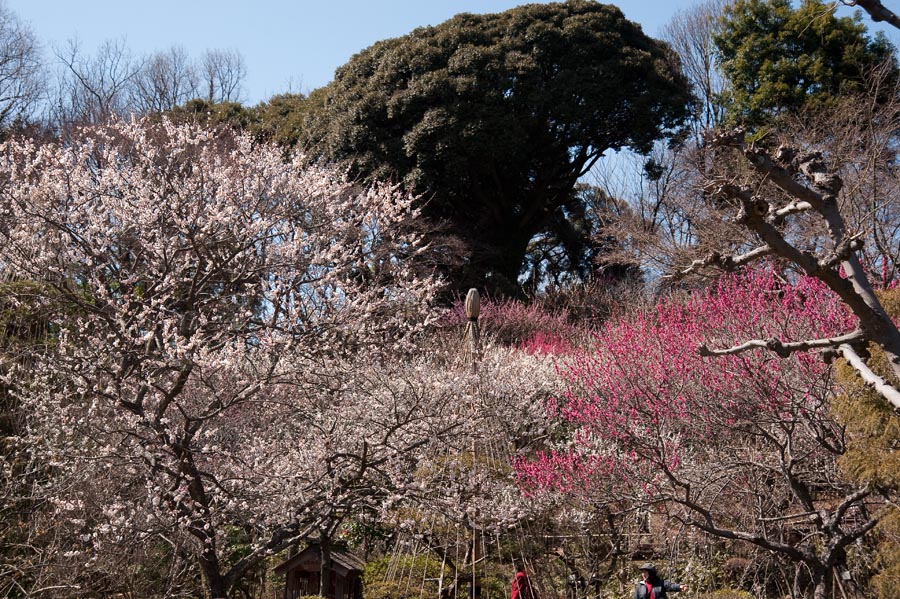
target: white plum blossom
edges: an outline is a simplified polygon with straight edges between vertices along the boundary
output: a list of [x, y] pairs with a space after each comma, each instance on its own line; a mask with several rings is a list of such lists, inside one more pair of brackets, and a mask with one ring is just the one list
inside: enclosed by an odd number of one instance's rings
[[[403, 351], [431, 319], [430, 302], [439, 282], [416, 268], [416, 257], [427, 248], [410, 224], [417, 216], [412, 198], [385, 184], [362, 189], [338, 172], [238, 135], [223, 136], [191, 126], [134, 121], [84, 129], [66, 143], [6, 142], [0, 152], [0, 265], [7, 282], [3, 298], [24, 309], [40, 306], [46, 317], [46, 342], [29, 346], [27, 354], [4, 362], [4, 377], [29, 418], [23, 446], [54, 471], [42, 492], [52, 500], [52, 512], [72, 533], [56, 557], [88, 563], [85, 580], [133, 551], [148, 551], [149, 539], [167, 546], [171, 555], [192, 555], [211, 597], [223, 597], [251, 566], [313, 529], [378, 496], [380, 487], [396, 484], [391, 468], [409, 452], [450, 430], [439, 409], [411, 394], [385, 392], [355, 372]], [[241, 560], [228, 558], [227, 532], [241, 529], [252, 547]]]

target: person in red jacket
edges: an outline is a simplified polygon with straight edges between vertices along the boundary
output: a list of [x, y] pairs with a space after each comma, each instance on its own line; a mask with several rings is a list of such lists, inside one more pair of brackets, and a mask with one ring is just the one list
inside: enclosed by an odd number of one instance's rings
[[511, 599], [537, 599], [529, 579], [525, 572], [525, 568], [523, 564], [517, 564], [516, 573], [511, 585]]

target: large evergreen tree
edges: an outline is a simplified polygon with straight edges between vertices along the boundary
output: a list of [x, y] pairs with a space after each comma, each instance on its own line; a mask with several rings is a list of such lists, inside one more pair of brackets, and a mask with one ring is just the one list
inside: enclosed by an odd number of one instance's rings
[[559, 228], [576, 229], [569, 224], [575, 184], [606, 151], [628, 147], [642, 151], [679, 125], [690, 109], [691, 97], [676, 58], [667, 45], [649, 38], [616, 7], [583, 0], [569, 2], [525, 5], [503, 13], [481, 15], [463, 14], [435, 27], [420, 28], [403, 37], [382, 41], [359, 53], [336, 72], [335, 80], [325, 89], [304, 130], [305, 141], [328, 159], [347, 161], [358, 176], [396, 179], [427, 198], [426, 214], [447, 224], [466, 243], [467, 263], [454, 276], [457, 285], [486, 285], [490, 290], [514, 291], [530, 241], [541, 232], [568, 238]]
[[715, 39], [723, 71], [730, 84], [731, 94], [727, 117], [734, 122], [741, 122], [750, 127], [757, 127], [781, 111], [827, 103], [838, 95], [863, 91], [867, 74], [880, 64], [893, 65], [893, 48], [882, 34], [870, 39], [859, 17], [835, 17], [835, 4], [817, 0], [804, 0], [801, 6], [795, 9], [789, 0], [737, 0], [726, 9], [720, 34]]

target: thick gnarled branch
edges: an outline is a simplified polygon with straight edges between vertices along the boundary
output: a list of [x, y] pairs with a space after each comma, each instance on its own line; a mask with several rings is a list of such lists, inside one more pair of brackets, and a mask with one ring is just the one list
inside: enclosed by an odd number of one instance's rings
[[837, 348], [859, 342], [865, 339], [863, 332], [858, 329], [850, 333], [836, 337], [792, 342], [783, 342], [775, 338], [750, 340], [739, 345], [723, 349], [711, 349], [703, 343], [698, 348], [699, 353], [704, 357], [735, 355], [754, 349], [766, 349], [775, 353], [781, 357], [785, 358], [796, 352], [801, 352], [819, 349]]
[[[773, 153], [747, 142], [741, 128], [715, 134], [709, 141], [712, 147], [731, 148], [741, 153], [763, 180], [772, 183], [789, 196], [789, 203], [780, 207], [777, 202], [760, 197], [758, 190], [721, 180], [706, 186], [711, 194], [728, 198], [739, 205], [736, 221], [757, 235], [768, 250], [763, 254], [777, 256], [797, 266], [809, 276], [818, 279], [835, 292], [859, 321], [858, 330], [848, 335], [826, 339], [801, 341], [787, 344], [774, 340], [753, 340], [730, 349], [713, 351], [702, 346], [703, 355], [726, 355], [762, 347], [783, 356], [806, 349], [849, 347], [869, 342], [879, 345], [884, 351], [894, 377], [900, 380], [900, 331], [883, 308], [856, 254], [862, 247], [861, 235], [847, 235], [845, 222], [836, 199], [843, 186], [843, 180], [828, 167], [820, 152], [802, 152], [787, 146], [780, 147]], [[806, 213], [822, 219], [831, 241], [831, 250], [815, 252], [803, 250], [786, 238], [782, 224], [787, 218], [800, 213]], [[857, 354], [855, 359], [848, 358], [862, 378], [893, 406], [900, 409], [900, 390], [883, 379], [876, 379]], [[695, 262], [681, 274], [687, 274], [705, 264]], [[707, 264], [728, 262], [720, 258]]]
[[885, 399], [896, 409], [900, 410], [900, 392], [892, 385], [871, 370], [859, 354], [849, 344], [843, 344], [839, 346], [839, 351], [842, 357], [850, 364], [865, 383]]
[[841, 0], [844, 5], [853, 7], [857, 6], [866, 11], [875, 22], [886, 22], [900, 30], [900, 17], [882, 4], [881, 0]]

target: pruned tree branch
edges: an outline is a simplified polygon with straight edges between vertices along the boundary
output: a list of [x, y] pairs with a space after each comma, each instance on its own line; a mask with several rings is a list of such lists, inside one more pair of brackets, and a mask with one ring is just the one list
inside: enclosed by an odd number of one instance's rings
[[701, 260], [694, 260], [689, 266], [682, 270], [678, 271], [677, 275], [664, 275], [665, 278], [672, 278], [689, 275], [698, 272], [701, 268], [709, 266], [714, 266], [727, 271], [733, 271], [740, 267], [750, 263], [757, 259], [773, 254], [770, 246], [764, 245], [739, 255], [724, 255], [718, 252], [712, 252]]
[[[706, 186], [709, 193], [730, 199], [738, 204], [739, 210], [736, 220], [758, 236], [769, 250], [765, 255], [773, 255], [788, 261], [803, 270], [807, 275], [820, 280], [837, 294], [859, 321], [857, 330], [846, 335], [784, 344], [776, 340], [753, 340], [729, 349], [712, 351], [701, 345], [702, 355], [728, 355], [756, 348], [764, 348], [786, 357], [796, 351], [871, 342], [883, 347], [894, 375], [900, 380], [900, 332], [880, 303], [857, 255], [863, 246], [862, 233], [848, 236], [837, 198], [843, 186], [843, 180], [826, 164], [820, 152], [802, 152], [789, 146], [781, 146], [773, 153], [747, 142], [741, 128], [717, 133], [709, 139], [710, 146], [734, 149], [743, 155], [765, 182], [771, 182], [792, 199], [786, 206], [777, 206], [775, 201], [761, 197], [758, 191], [729, 181], [715, 181]], [[802, 213], [820, 217], [828, 232], [832, 249], [814, 251], [802, 249], [787, 239], [783, 222], [786, 218]], [[900, 409], [900, 392], [886, 381], [875, 382], [871, 375], [856, 367], [857, 372], [893, 406]], [[856, 363], [864, 365], [863, 360], [856, 355]], [[685, 274], [697, 266], [692, 265]]]
[[892, 11], [883, 5], [880, 0], [840, 0], [844, 5], [853, 7], [857, 6], [866, 11], [875, 22], [886, 22], [896, 28], [900, 29], [900, 18]]
[[796, 352], [809, 351], [814, 349], [839, 348], [843, 345], [856, 343], [864, 339], [864, 333], [858, 329], [850, 333], [836, 337], [792, 342], [783, 342], [777, 339], [756, 339], [725, 349], [710, 349], [703, 343], [698, 348], [699, 353], [706, 357], [732, 355], [740, 354], [746, 351], [760, 348], [769, 350], [784, 358]]
[[849, 344], [841, 344], [839, 348], [840, 353], [855, 370], [865, 383], [887, 400], [896, 409], [900, 409], [900, 392], [892, 385], [871, 370], [859, 354]]
[[747, 144], [743, 129], [736, 129], [723, 133], [717, 133], [708, 140], [712, 147], [729, 147], [740, 151], [757, 171], [797, 200], [808, 203], [817, 210], [827, 199], [825, 194], [797, 181], [793, 175], [805, 164], [814, 163], [814, 166], [805, 166], [813, 173], [824, 167], [821, 163], [820, 157], [813, 154], [801, 154], [789, 148], [783, 147], [777, 150], [776, 158], [770, 157], [766, 151], [752, 144]]
[[774, 211], [774, 214], [777, 218], [782, 219], [788, 216], [801, 213], [811, 209], [812, 205], [808, 202], [804, 201], [796, 201]]

